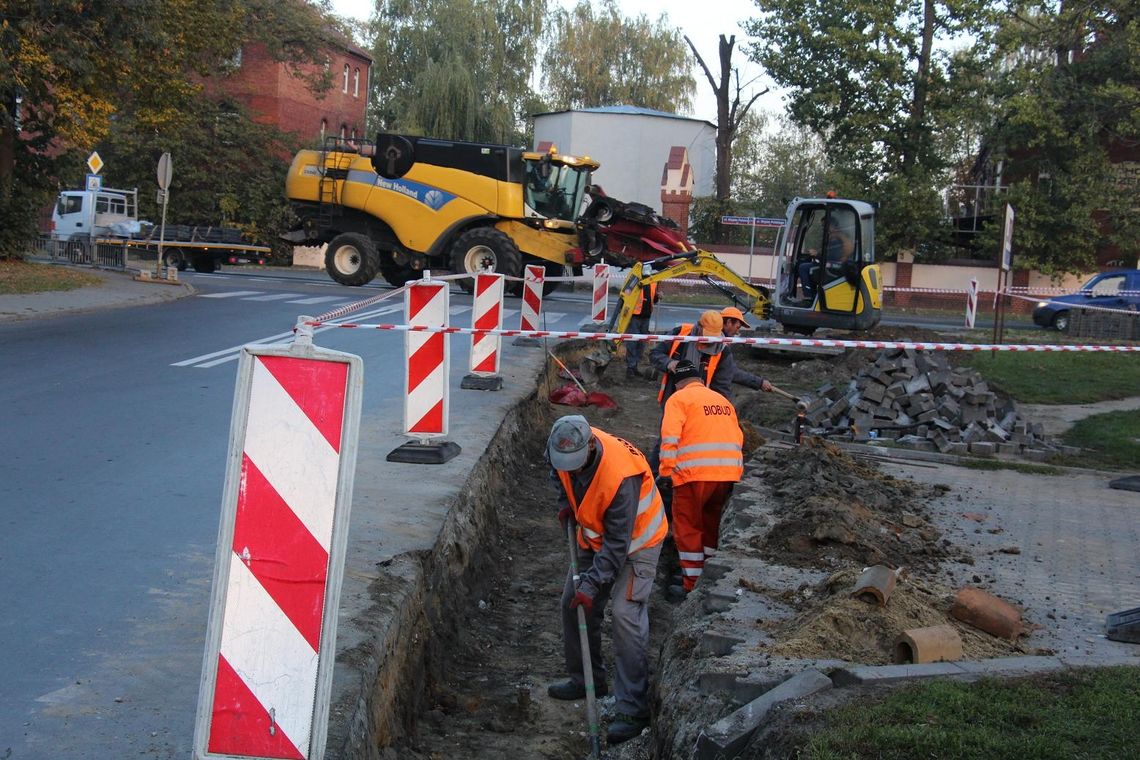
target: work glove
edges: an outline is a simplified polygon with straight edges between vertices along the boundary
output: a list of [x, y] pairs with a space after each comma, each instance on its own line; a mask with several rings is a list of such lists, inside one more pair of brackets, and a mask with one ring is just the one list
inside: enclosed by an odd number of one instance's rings
[[568, 523], [568, 521], [574, 516], [573, 510], [570, 506], [566, 506], [559, 510], [557, 517], [564, 532]]
[[569, 609], [573, 610], [580, 606], [584, 607], [587, 616], [592, 614], [593, 604], [593, 598], [579, 589], [569, 603]]

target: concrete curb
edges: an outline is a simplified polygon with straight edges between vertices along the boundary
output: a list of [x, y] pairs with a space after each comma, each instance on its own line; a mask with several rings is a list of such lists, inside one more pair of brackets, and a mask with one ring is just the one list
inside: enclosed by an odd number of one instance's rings
[[1116, 657], [1074, 657], [1030, 656], [997, 658], [988, 660], [876, 666], [855, 665], [836, 668], [826, 675], [818, 669], [806, 669], [770, 689], [701, 732], [692, 754], [693, 760], [730, 760], [740, 755], [777, 705], [788, 700], [803, 698], [832, 688], [890, 685], [936, 678], [952, 678], [969, 681], [984, 678], [1012, 678], [1059, 671], [1072, 668], [1127, 666], [1140, 666], [1140, 652], [1136, 656]]

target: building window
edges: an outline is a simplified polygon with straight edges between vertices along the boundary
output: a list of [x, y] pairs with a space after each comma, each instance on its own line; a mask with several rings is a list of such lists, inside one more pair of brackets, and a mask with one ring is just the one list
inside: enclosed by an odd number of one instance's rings
[[353, 98], [359, 97], [360, 73], [359, 67], [354, 70], [353, 81]]
[[347, 139], [348, 133], [348, 128], [346, 124], [342, 124], [340, 128], [340, 135], [341, 139]]
[[348, 94], [349, 82], [350, 68], [348, 64], [345, 64], [343, 70], [343, 81], [342, 92]]
[[323, 141], [325, 137], [328, 130], [328, 124], [327, 119], [322, 119], [320, 123], [320, 139]]

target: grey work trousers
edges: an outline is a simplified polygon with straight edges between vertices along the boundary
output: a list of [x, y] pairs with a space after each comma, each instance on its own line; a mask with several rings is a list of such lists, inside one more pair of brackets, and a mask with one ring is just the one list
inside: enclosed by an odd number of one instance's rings
[[[644, 351], [645, 343], [641, 341], [626, 341], [626, 365], [628, 370], [636, 370]], [[648, 334], [650, 325], [650, 317], [636, 315], [631, 317], [626, 332], [630, 334]]]
[[[649, 677], [648, 656], [649, 632], [649, 599], [661, 549], [659, 545], [640, 550], [629, 557], [613, 582], [600, 588], [594, 598], [592, 613], [587, 613], [587, 632], [595, 687], [606, 682], [606, 670], [601, 649], [601, 627], [607, 602], [613, 597], [612, 634], [616, 672], [614, 690], [617, 712], [631, 717], [648, 718], [650, 714], [648, 698]], [[577, 613], [568, 606], [577, 591], [569, 571], [561, 600], [565, 661], [568, 674], [575, 683], [584, 683], [584, 678]], [[579, 569], [582, 574], [591, 567], [594, 555], [592, 551], [587, 550], [579, 552]]]

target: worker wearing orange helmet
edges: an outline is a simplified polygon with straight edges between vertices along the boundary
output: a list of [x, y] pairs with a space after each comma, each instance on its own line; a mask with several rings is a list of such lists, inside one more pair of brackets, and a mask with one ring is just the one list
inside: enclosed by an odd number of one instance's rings
[[[764, 378], [742, 369], [736, 364], [729, 346], [722, 342], [701, 343], [677, 341], [657, 343], [650, 353], [650, 364], [663, 374], [658, 400], [664, 405], [674, 390], [674, 383], [670, 373], [680, 360], [687, 359], [702, 370], [702, 377], [706, 386], [718, 392], [729, 400], [733, 400], [733, 383], [768, 392], [772, 389], [771, 383]], [[681, 337], [692, 335], [719, 339], [723, 336], [734, 337], [747, 323], [741, 311], [733, 306], [720, 311], [709, 310], [702, 313], [697, 324], [681, 324], [671, 334]]]
[[672, 489], [672, 527], [682, 573], [682, 587], [669, 589], [670, 598], [677, 598], [693, 590], [702, 573], [706, 558], [716, 555], [719, 541], [719, 526], [722, 509], [743, 472], [743, 435], [733, 405], [722, 395], [704, 385], [699, 368], [687, 360], [679, 360], [671, 371], [677, 389], [666, 402], [661, 428], [661, 441], [659, 485]]

